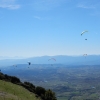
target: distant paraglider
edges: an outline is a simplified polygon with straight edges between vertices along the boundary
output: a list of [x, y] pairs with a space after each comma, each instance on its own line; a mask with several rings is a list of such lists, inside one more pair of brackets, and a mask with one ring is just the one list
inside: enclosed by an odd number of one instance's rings
[[28, 69], [31, 64], [31, 62], [28, 62], [28, 66], [29, 64]]
[[[56, 61], [56, 59], [55, 58], [52, 58], [48, 59], [48, 61]], [[51, 64], [52, 66], [54, 65], [52, 64]]]
[[[86, 31], [88, 30], [84, 31], [81, 33], [81, 36], [85, 33], [89, 31]], [[85, 40], [87, 40], [86, 38]]]

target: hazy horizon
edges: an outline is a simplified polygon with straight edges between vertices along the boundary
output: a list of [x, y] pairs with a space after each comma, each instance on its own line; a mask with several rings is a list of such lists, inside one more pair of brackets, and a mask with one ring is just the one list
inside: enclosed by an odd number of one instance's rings
[[[30, 58], [41, 57], [50, 56], [48, 57], [61, 56], [69, 56], [74, 57], [83, 56], [85, 54], [80, 54], [82, 55], [47, 55], [35, 56], [26, 57], [22, 56], [24, 57], [16, 56], [0, 56], [0, 60], [5, 59], [25, 59]], [[100, 54], [92, 54], [90, 55], [86, 55], [89, 56], [100, 56]]]

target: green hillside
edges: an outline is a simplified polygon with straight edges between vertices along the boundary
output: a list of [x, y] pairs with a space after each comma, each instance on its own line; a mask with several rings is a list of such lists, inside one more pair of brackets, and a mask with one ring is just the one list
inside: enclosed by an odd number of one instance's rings
[[37, 98], [34, 93], [32, 93], [27, 90], [21, 86], [14, 84], [13, 83], [0, 80], [0, 100], [40, 100], [40, 98]]
[[21, 82], [20, 79], [14, 76], [10, 76], [6, 74], [4, 74], [0, 72], [0, 100], [40, 100], [38, 99], [42, 100], [40, 99], [45, 100], [57, 100], [55, 96], [55, 93], [51, 90], [50, 89], [46, 90], [45, 88], [38, 86], [36, 86], [29, 82]]

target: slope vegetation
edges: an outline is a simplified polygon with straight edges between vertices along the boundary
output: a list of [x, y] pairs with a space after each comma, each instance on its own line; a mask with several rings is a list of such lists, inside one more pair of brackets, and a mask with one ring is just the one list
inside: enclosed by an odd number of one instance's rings
[[21, 86], [8, 82], [1, 80], [0, 81], [0, 100], [41, 100], [35, 96], [35, 94], [30, 92]]
[[51, 89], [46, 90], [45, 88], [38, 86], [37, 87], [31, 83], [30, 82], [26, 82], [22, 83], [19, 78], [18, 78], [14, 76], [10, 76], [6, 74], [4, 74], [0, 72], [0, 98], [1, 98], [0, 100], [40, 100], [38, 99], [42, 100], [40, 99], [45, 100], [57, 100], [55, 96], [55, 93], [50, 90]]

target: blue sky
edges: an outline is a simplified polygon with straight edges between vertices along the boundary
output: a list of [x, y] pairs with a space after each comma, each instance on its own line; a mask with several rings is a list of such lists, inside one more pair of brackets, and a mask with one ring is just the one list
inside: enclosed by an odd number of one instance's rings
[[[100, 54], [100, 4], [100, 0], [0, 0], [0, 56], [16, 57], [31, 57], [38, 56], [51, 55], [49, 56], [58, 55], [78, 55], [89, 54], [87, 55], [94, 54]], [[85, 31], [83, 30], [87, 30], [89, 31], [82, 36], [81, 35], [82, 31]], [[87, 41], [85, 40], [87, 37]]]

